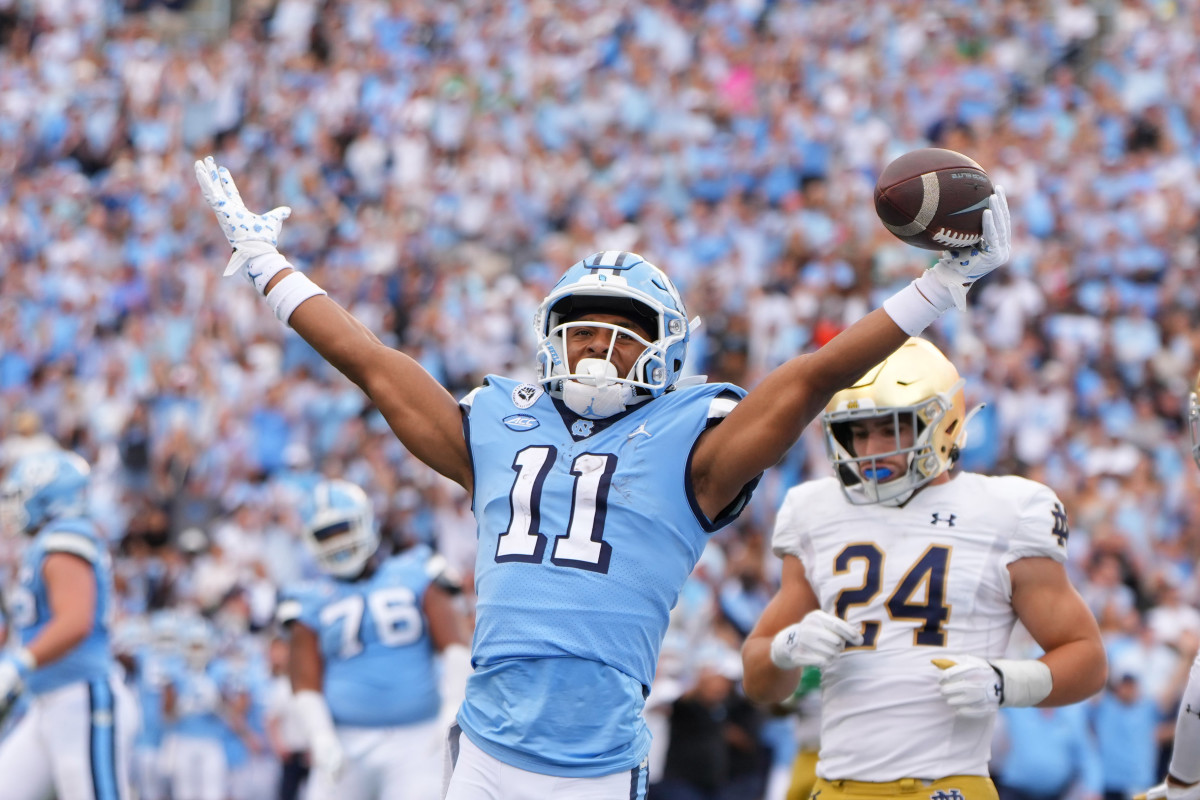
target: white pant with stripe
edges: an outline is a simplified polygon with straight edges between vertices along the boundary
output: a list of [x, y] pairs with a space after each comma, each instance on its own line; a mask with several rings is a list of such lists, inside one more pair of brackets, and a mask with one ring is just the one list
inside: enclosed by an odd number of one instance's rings
[[33, 697], [24, 716], [0, 745], [0, 800], [40, 800], [54, 795], [60, 800], [127, 800], [130, 796], [130, 759], [138, 718], [135, 701], [121, 682], [114, 678], [73, 684]]

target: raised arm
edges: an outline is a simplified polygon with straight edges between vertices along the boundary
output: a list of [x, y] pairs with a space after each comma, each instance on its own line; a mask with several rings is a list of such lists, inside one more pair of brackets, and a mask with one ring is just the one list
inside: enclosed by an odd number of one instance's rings
[[260, 215], [247, 210], [228, 171], [209, 158], [194, 164], [199, 186], [234, 251], [224, 274], [242, 273], [281, 321], [289, 325], [332, 365], [361, 388], [374, 403], [404, 446], [418, 459], [470, 491], [472, 487], [470, 460], [457, 401], [414, 359], [383, 344], [378, 337], [306, 277], [300, 273], [275, 249], [283, 221], [291, 210], [282, 206]]
[[998, 186], [984, 215], [982, 245], [969, 251], [947, 251], [934, 267], [815, 352], [794, 357], [774, 370], [721, 422], [703, 435], [692, 461], [692, 479], [701, 508], [711, 519], [727, 506], [755, 476], [779, 461], [798, 439], [803, 430], [836, 392], [850, 385], [911, 337], [916, 335], [951, 307], [965, 308], [966, 290], [978, 279], [1007, 261], [1010, 253], [1010, 218], [1003, 190]]

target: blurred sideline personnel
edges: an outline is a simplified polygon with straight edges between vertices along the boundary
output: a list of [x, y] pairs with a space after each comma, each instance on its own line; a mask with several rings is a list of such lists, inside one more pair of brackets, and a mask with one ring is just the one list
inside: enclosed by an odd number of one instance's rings
[[689, 323], [680, 295], [663, 272], [633, 252], [597, 252], [569, 268], [536, 312], [538, 379], [531, 384], [492, 375], [459, 403], [412, 357], [388, 347], [283, 257], [275, 248], [286, 206], [260, 215], [247, 211], [228, 172], [209, 159], [195, 164], [197, 181], [234, 251], [225, 274], [243, 273], [274, 312], [370, 397], [407, 450], [468, 491], [478, 525], [477, 618], [466, 697], [450, 735], [449, 799], [569, 796], [586, 800], [644, 798], [650, 737], [643, 713], [671, 608], [710, 536], [739, 515], [763, 471], [780, 460], [835, 391], [845, 387], [952, 306], [964, 308], [968, 286], [1009, 258], [1009, 210], [999, 189], [984, 214], [985, 247], [954, 252], [815, 353], [797, 356], [773, 371], [752, 391], [680, 377], [694, 321]]
[[[960, 796], [968, 800], [995, 800], [997, 792], [987, 774], [990, 746], [997, 708], [1077, 703], [1101, 689], [1106, 676], [1105, 653], [1096, 622], [1063, 568], [1068, 532], [1064, 509], [1050, 488], [1022, 478], [950, 473], [965, 438], [967, 422], [962, 380], [955, 368], [932, 343], [915, 337], [831, 400], [821, 420], [836, 476], [791, 488], [777, 516], [773, 547], [783, 562], [782, 585], [744, 645], [745, 687], [752, 699], [776, 703], [791, 694], [806, 665], [822, 669], [821, 741], [814, 794], [829, 799], [858, 797], [860, 792], [898, 796]], [[1017, 619], [1022, 622], [1045, 653], [1041, 659], [1001, 659]]]
[[5, 533], [20, 531], [31, 536], [24, 549], [18, 579], [8, 590], [5, 607], [19, 641], [0, 658], [0, 719], [25, 690], [30, 696], [25, 714], [0, 745], [0, 800], [39, 800], [52, 795], [62, 800], [119, 800], [130, 797], [129, 759], [137, 724], [135, 703], [116, 674], [108, 626], [112, 597], [111, 560], [93, 523], [85, 517], [90, 467], [75, 453], [55, 449], [25, 456], [16, 461], [0, 489], [0, 517]]
[[[1167, 775], [1163, 782], [1148, 790], [1145, 796], [1148, 800], [1200, 800], [1200, 654], [1192, 664], [1187, 684], [1181, 699], [1176, 721], [1172, 753]], [[1200, 467], [1200, 374], [1198, 374], [1188, 404], [1188, 422], [1191, 434], [1193, 459]]]
[[[447, 561], [422, 544], [385, 559], [377, 558], [380, 540], [369, 498], [359, 486], [343, 480], [325, 480], [315, 487], [305, 511], [305, 539], [328, 578], [284, 590], [277, 616], [291, 631], [290, 673], [297, 711], [309, 735], [311, 770], [308, 797], [312, 800], [433, 800], [440, 796], [443, 758], [443, 735], [459, 705], [470, 670], [466, 623], [454, 605], [458, 582], [447, 574]], [[443, 656], [441, 689], [435, 651]]]

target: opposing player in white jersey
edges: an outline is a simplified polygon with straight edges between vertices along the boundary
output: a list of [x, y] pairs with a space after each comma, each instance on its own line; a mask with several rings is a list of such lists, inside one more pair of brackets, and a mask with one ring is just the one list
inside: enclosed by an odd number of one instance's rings
[[[1200, 654], [1192, 664], [1177, 715], [1172, 753], [1167, 775], [1161, 783], [1146, 792], [1147, 800], [1200, 800]], [[1191, 435], [1193, 460], [1200, 466], [1200, 373], [1194, 382], [1187, 408], [1187, 420]]]
[[130, 797], [129, 760], [137, 722], [135, 703], [118, 676], [110, 642], [109, 622], [112, 599], [111, 560], [94, 525], [86, 517], [86, 495], [90, 469], [85, 461], [73, 453], [57, 450], [26, 455], [15, 463], [0, 489], [4, 529], [32, 535], [24, 549], [17, 583], [7, 588], [6, 606], [17, 641], [0, 658], [0, 717], [23, 690], [31, 696], [26, 714], [0, 745], [0, 800], [38, 800], [53, 795], [62, 800], [121, 800]]
[[[836, 476], [807, 482], [790, 490], [778, 514], [772, 547], [783, 560], [782, 585], [744, 645], [745, 688], [753, 700], [780, 701], [793, 692], [804, 665], [822, 669], [822, 726], [815, 795], [827, 800], [871, 794], [960, 797], [973, 800], [997, 797], [987, 769], [995, 711], [1002, 706], [1060, 705], [1078, 702], [1102, 688], [1107, 668], [1098, 626], [1064, 571], [1068, 530], [1064, 508], [1050, 488], [1030, 480], [950, 471], [963, 443], [967, 421], [962, 381], [952, 363], [929, 341], [915, 337], [831, 400], [821, 419]], [[1046, 654], [1038, 660], [1004, 659], [1009, 636], [1019, 618]]]
[[460, 702], [470, 668], [467, 624], [453, 602], [457, 581], [448, 574], [445, 560], [422, 544], [388, 558], [376, 558], [380, 540], [370, 500], [360, 487], [343, 480], [326, 480], [315, 486], [305, 513], [305, 539], [328, 578], [283, 590], [277, 617], [292, 630], [290, 671], [296, 706], [309, 734], [311, 767], [309, 797], [354, 800], [435, 800], [441, 791], [445, 726]]
[[587, 800], [644, 798], [650, 737], [643, 713], [671, 608], [711, 534], [738, 517], [762, 472], [780, 460], [835, 391], [849, 384], [953, 305], [963, 309], [968, 286], [1009, 258], [1009, 215], [999, 189], [984, 214], [984, 243], [947, 254], [930, 270], [813, 354], [799, 355], [777, 368], [749, 393], [737, 386], [680, 380], [693, 327], [676, 287], [662, 271], [634, 252], [599, 251], [569, 268], [535, 313], [538, 375], [532, 383], [489, 375], [480, 387], [459, 403], [413, 357], [389, 348], [283, 257], [274, 246], [289, 209], [281, 207], [261, 215], [247, 211], [229, 174], [210, 159], [195, 164], [197, 181], [234, 251], [225, 273], [245, 275], [276, 315], [367, 393], [410, 453], [469, 492], [478, 527], [476, 628], [472, 649], [473, 672], [457, 720], [463, 736], [452, 736], [453, 773], [448, 786], [448, 800], [556, 796]]

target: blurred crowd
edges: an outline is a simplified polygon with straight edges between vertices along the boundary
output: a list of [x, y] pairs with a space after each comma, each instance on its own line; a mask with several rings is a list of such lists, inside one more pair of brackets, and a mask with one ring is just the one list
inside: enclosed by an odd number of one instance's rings
[[[1054, 487], [1071, 515], [1069, 570], [1108, 637], [1113, 685], [1063, 740], [1104, 755], [1064, 775], [1089, 796], [1122, 797], [1157, 780], [1184, 669], [1200, 641], [1200, 481], [1183, 416], [1200, 354], [1200, 3], [1195, 0], [840, 2], [833, 0], [245, 0], [230, 4], [232, 25], [215, 37], [199, 22], [222, 3], [101, 0], [0, 0], [0, 380], [0, 469], [20, 453], [58, 441], [94, 465], [93, 510], [117, 557], [119, 616], [134, 621], [166, 608], [197, 608], [233, 638], [270, 639], [276, 589], [315, 571], [297, 535], [296, 498], [321, 476], [347, 477], [371, 493], [389, 548], [431, 543], [470, 581], [475, 526], [463, 492], [411, 459], [359, 391], [272, 317], [244, 284], [220, 277], [228, 250], [192, 182], [192, 161], [214, 152], [232, 171], [250, 208], [292, 207], [279, 247], [386, 342], [404, 348], [461, 397], [489, 373], [533, 377], [533, 311], [565, 267], [596, 249], [636, 250], [670, 273], [703, 325], [690, 349], [688, 371], [749, 386], [788, 356], [818, 347], [937, 258], [897, 241], [876, 221], [871, 198], [877, 172], [898, 154], [930, 144], [968, 153], [1008, 192], [1014, 220], [1014, 260], [973, 290], [968, 314], [950, 313], [927, 332], [959, 366], [975, 405], [965, 469], [1023, 474]], [[748, 708], [738, 697], [737, 647], [771, 593], [777, 573], [769, 542], [774, 512], [790, 484], [829, 471], [819, 430], [815, 429], [763, 480], [749, 514], [716, 539], [681, 597], [651, 704], [662, 709], [655, 770], [715, 798], [779, 796], [795, 752], [812, 746], [802, 712]], [[1052, 737], [1060, 715], [1031, 710], [1001, 727]], [[1000, 735], [996, 775], [1022, 775], [1020, 738]]]

